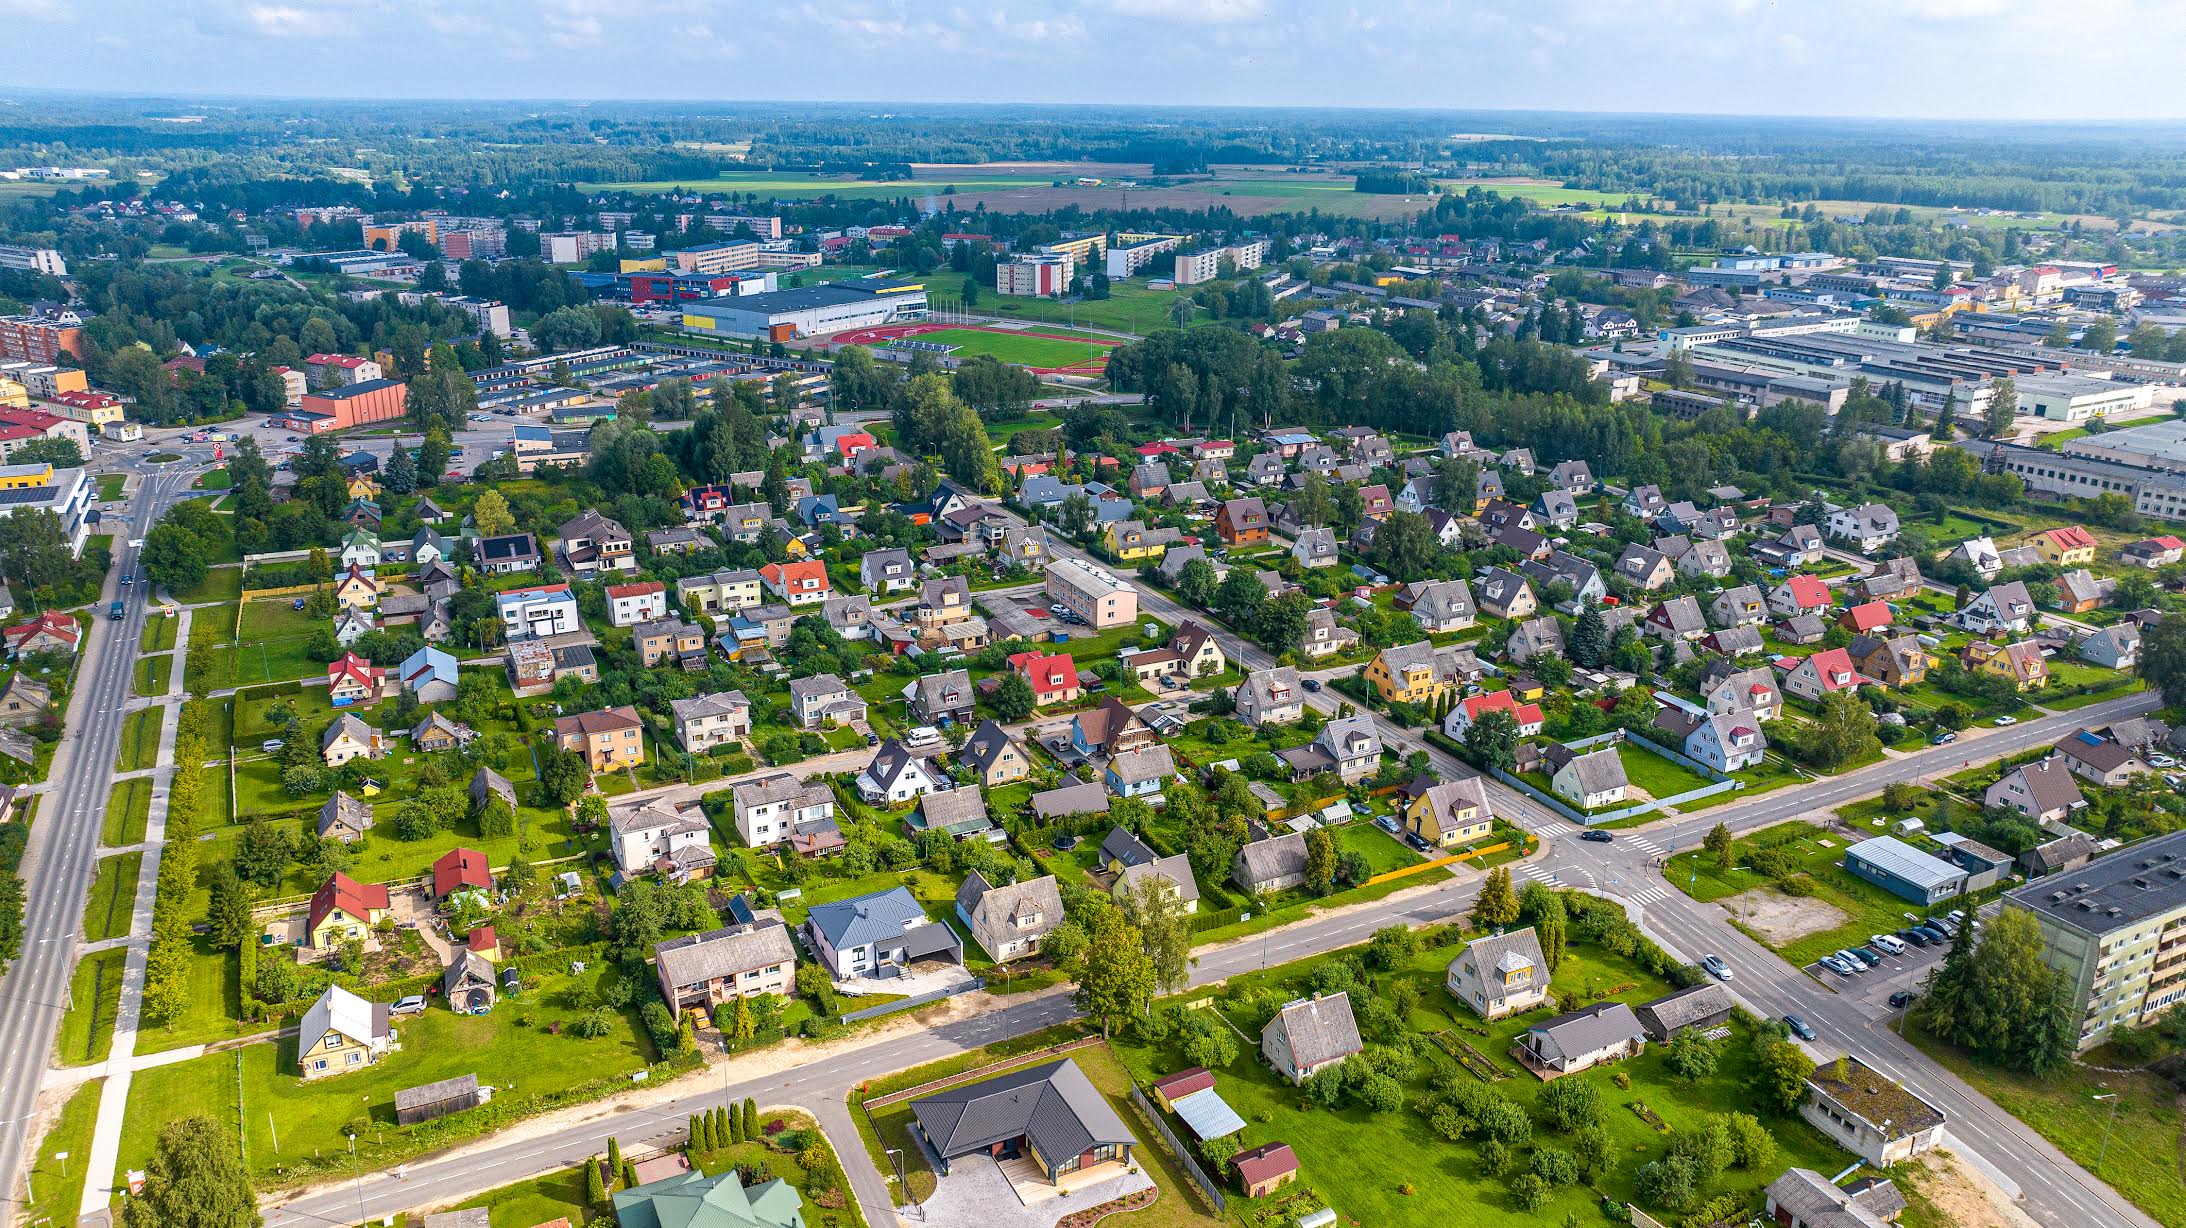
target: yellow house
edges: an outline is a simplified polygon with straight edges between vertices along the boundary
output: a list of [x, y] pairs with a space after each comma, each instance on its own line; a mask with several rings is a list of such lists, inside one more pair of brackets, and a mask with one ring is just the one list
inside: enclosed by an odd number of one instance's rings
[[1103, 545], [1116, 559], [1127, 562], [1148, 559], [1159, 559], [1176, 536], [1173, 530], [1150, 529], [1140, 521], [1124, 520], [1111, 523], [1104, 532]]
[[1480, 777], [1463, 781], [1446, 781], [1433, 785], [1406, 803], [1403, 812], [1405, 830], [1433, 847], [1448, 848], [1486, 837], [1492, 830], [1493, 815], [1481, 789]]
[[359, 564], [352, 564], [349, 570], [336, 584], [335, 596], [341, 604], [351, 609], [362, 610], [376, 607], [381, 589], [372, 572], [364, 569]]
[[2049, 563], [2062, 566], [2074, 566], [2090, 564], [2095, 560], [2098, 542], [2086, 529], [2076, 526], [2066, 526], [2045, 531], [2035, 536], [2032, 543], [2042, 558]]
[[2010, 679], [2017, 690], [2024, 691], [2041, 687], [2049, 681], [2047, 662], [2038, 646], [2030, 641], [2001, 645], [1977, 640], [1967, 646], [1966, 663], [1969, 669]]
[[1506, 678], [1513, 698], [1519, 701], [1533, 703], [1542, 701], [1545, 697], [1545, 686], [1538, 680], [1528, 675], [1514, 675]]
[[1458, 679], [1455, 670], [1446, 658], [1428, 640], [1412, 644], [1389, 647], [1377, 654], [1364, 673], [1385, 701], [1426, 704], [1436, 701], [1455, 687]]
[[313, 895], [307, 915], [307, 937], [309, 946], [316, 949], [330, 949], [350, 940], [363, 938], [389, 914], [390, 900], [388, 888], [383, 884], [363, 884], [337, 871]]
[[399, 1048], [385, 1010], [339, 986], [330, 986], [307, 1010], [299, 1024], [298, 1055], [301, 1077], [308, 1081], [370, 1067], [392, 1050]]
[[349, 478], [346, 489], [349, 496], [353, 499], [359, 498], [376, 501], [377, 496], [380, 492], [380, 485], [370, 473], [358, 472]]

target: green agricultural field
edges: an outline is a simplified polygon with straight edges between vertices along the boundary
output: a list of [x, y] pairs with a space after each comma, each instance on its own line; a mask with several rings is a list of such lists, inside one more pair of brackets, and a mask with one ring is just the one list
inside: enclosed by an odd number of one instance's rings
[[83, 924], [85, 941], [94, 942], [126, 936], [130, 931], [139, 878], [144, 854], [140, 851], [101, 858], [88, 895]]
[[29, 1176], [32, 1191], [39, 1196], [25, 1204], [26, 1223], [62, 1228], [75, 1225], [86, 1173], [86, 1166], [104, 1084], [103, 1078], [90, 1079], [72, 1093], [44, 1138]]
[[1055, 175], [1037, 171], [1015, 172], [966, 167], [946, 169], [946, 177], [872, 180], [830, 174], [765, 171], [726, 171], [706, 179], [638, 181], [579, 185], [580, 191], [663, 193], [673, 191], [709, 193], [746, 192], [789, 198], [813, 198], [829, 196], [847, 200], [881, 200], [941, 193], [947, 187], [964, 190], [1045, 187], [1053, 182]]
[[149, 808], [153, 783], [149, 777], [134, 777], [116, 783], [111, 791], [104, 817], [102, 843], [109, 847], [118, 847], [141, 842], [147, 834]]
[[1036, 368], [1054, 368], [1084, 365], [1104, 358], [1111, 343], [1091, 344], [1038, 335], [1025, 335], [974, 329], [946, 329], [919, 334], [914, 340], [956, 346], [953, 357], [991, 356], [1005, 362]]
[[64, 1065], [81, 1065], [104, 1061], [110, 1050], [118, 1010], [127, 951], [119, 947], [88, 955], [79, 961], [72, 975], [69, 1008], [64, 1014], [56, 1043], [58, 1061]]
[[235, 607], [226, 604], [194, 613], [186, 671], [192, 691], [290, 681], [324, 674], [324, 665], [310, 657], [305, 648], [313, 634], [330, 626], [293, 608], [289, 598], [256, 600], [243, 605], [239, 635], [235, 630]]
[[[402, 1049], [369, 1069], [307, 1084], [298, 1079], [293, 1036], [140, 1072], [130, 1095], [120, 1156], [120, 1168], [143, 1167], [160, 1127], [174, 1119], [197, 1111], [230, 1123], [241, 1117], [245, 1158], [253, 1174], [266, 1175], [278, 1165], [347, 1150], [344, 1128], [361, 1115], [370, 1121], [370, 1131], [357, 1142], [363, 1167], [377, 1168], [406, 1154], [409, 1136], [394, 1125], [393, 1095], [403, 1088], [470, 1073], [500, 1089], [495, 1102], [540, 1103], [599, 1080], [620, 1078], [648, 1066], [654, 1058], [635, 1007], [622, 1010], [606, 1035], [587, 1041], [568, 1025], [592, 1009], [599, 983], [622, 974], [594, 960], [584, 976], [548, 975], [483, 1016], [459, 1016], [439, 1006], [401, 1022]], [[240, 1085], [245, 1104], [235, 1103]]]

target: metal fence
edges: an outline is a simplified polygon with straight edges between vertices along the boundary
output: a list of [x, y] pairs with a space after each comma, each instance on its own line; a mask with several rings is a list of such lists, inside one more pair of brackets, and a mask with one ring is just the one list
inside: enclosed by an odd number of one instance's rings
[[1219, 1185], [1212, 1181], [1140, 1089], [1134, 1077], [1130, 1095], [1131, 1101], [1154, 1126], [1174, 1158], [1210, 1201], [1219, 1215], [1225, 1208], [1225, 1196]]

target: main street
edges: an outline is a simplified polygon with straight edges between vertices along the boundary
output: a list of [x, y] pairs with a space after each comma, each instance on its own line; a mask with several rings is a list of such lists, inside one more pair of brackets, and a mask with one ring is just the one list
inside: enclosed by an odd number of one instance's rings
[[[52, 761], [47, 782], [38, 788], [38, 807], [21, 872], [27, 891], [23, 952], [0, 981], [0, 1052], [10, 1056], [0, 1067], [0, 1170], [11, 1200], [19, 1196], [25, 1136], [68, 998], [84, 905], [98, 860], [103, 823], [124, 718], [131, 701], [134, 660], [146, 616], [148, 592], [141, 586], [122, 587], [119, 577], [137, 572], [138, 543], [165, 510], [186, 494], [199, 469], [194, 463], [138, 467], [126, 509], [101, 527], [113, 533], [114, 563], [92, 612], [92, 627], [83, 638], [64, 734]], [[119, 622], [107, 618], [107, 604], [122, 598], [126, 615]], [[139, 882], [139, 906], [149, 899], [150, 882]]]
[[[2083, 724], [2099, 724], [2156, 707], [2154, 696], [2137, 695], [1982, 733], [1957, 746], [1931, 748], [1682, 819], [1672, 818], [1620, 833], [1611, 845], [1554, 839], [1572, 826], [1514, 791], [1493, 785], [1497, 812], [1544, 836], [1544, 849], [1522, 870], [1532, 877], [1618, 898], [1663, 945], [1687, 960], [1720, 953], [1738, 974], [1733, 988], [1758, 1015], [1801, 1013], [1822, 1033], [1817, 1058], [1848, 1051], [1942, 1106], [1950, 1116], [1954, 1144], [2020, 1197], [2023, 1208], [2041, 1223], [2068, 1228], [2098, 1223], [2154, 1227], [2152, 1221], [2023, 1125], [1891, 1032], [1886, 1024], [1737, 931], [1719, 907], [1697, 903], [1667, 887], [1656, 865], [1658, 853], [1693, 842], [1719, 820], [1740, 831], [1819, 812], [1897, 782], [1929, 779], [1958, 770], [1972, 757], [1989, 759], [2056, 740]], [[373, 1174], [284, 1203], [269, 1201], [269, 1225], [354, 1223], [368, 1217], [459, 1202], [484, 1190], [570, 1165], [603, 1151], [609, 1136], [631, 1145], [674, 1142], [689, 1112], [750, 1096], [768, 1106], [797, 1105], [814, 1112], [833, 1138], [870, 1221], [887, 1224], [892, 1200], [858, 1144], [846, 1099], [859, 1085], [895, 1071], [1038, 1030], [1074, 1016], [1066, 997], [1051, 993], [929, 1029], [888, 1037], [759, 1077], [739, 1078], [734, 1058], [722, 1063], [719, 1086], [694, 1078], [689, 1092], [667, 1105], [622, 1109], [506, 1142], [489, 1140], [388, 1173]], [[1427, 925], [1463, 914], [1477, 891], [1480, 876], [1466, 872], [1360, 906], [1325, 913], [1199, 954], [1192, 976], [1195, 985], [1361, 943], [1384, 924]], [[1188, 617], [1210, 627], [1234, 660], [1248, 671], [1275, 667], [1273, 656], [1152, 589], [1141, 588], [1141, 610], [1174, 625]], [[1452, 758], [1378, 717], [1384, 740], [1401, 754], [1420, 748], [1445, 772], [1459, 768]], [[1331, 712], [1342, 700], [1323, 690], [1313, 695], [1316, 707]], [[1057, 542], [1060, 556], [1084, 558], [1083, 552]]]

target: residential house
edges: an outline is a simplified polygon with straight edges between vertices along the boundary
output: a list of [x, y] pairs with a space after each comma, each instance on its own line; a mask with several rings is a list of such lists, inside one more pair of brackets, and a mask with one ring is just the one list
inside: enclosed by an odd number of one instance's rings
[[908, 549], [894, 548], [867, 552], [860, 558], [859, 571], [861, 585], [869, 592], [884, 594], [907, 590], [917, 583], [917, 573]]
[[1154, 888], [1174, 894], [1186, 914], [1196, 913], [1201, 894], [1192, 871], [1189, 859], [1184, 853], [1160, 858], [1140, 844], [1146, 856], [1129, 864], [1110, 864], [1117, 878], [1111, 888], [1112, 897], [1120, 900], [1129, 898], [1144, 884], [1152, 884]]
[[752, 734], [751, 703], [739, 689], [672, 700], [670, 704], [678, 744], [688, 753], [695, 755], [709, 754], [718, 747], [749, 742]]
[[688, 615], [710, 615], [718, 617], [761, 606], [765, 600], [765, 584], [757, 570], [747, 568], [679, 578], [676, 585], [678, 603]]
[[339, 605], [347, 609], [364, 610], [376, 606], [379, 602], [384, 586], [379, 583], [371, 571], [353, 563], [335, 584], [334, 595]]
[[992, 884], [976, 869], [969, 873], [956, 894], [955, 911], [976, 942], [997, 964], [1038, 954], [1043, 939], [1063, 922], [1064, 910], [1056, 879], [1052, 874], [1013, 883]]
[[1023, 780], [1030, 775], [1031, 761], [1026, 749], [1001, 725], [990, 719], [982, 722], [957, 752], [956, 763], [971, 768], [982, 787], [993, 788]]
[[1808, 1095], [1800, 1106], [1800, 1115], [1817, 1129], [1871, 1165], [1879, 1168], [1899, 1164], [1942, 1145], [1946, 1118], [1942, 1110], [1899, 1085], [1888, 1076], [1848, 1054], [1836, 1061], [1821, 1063], [1806, 1079]]
[[427, 644], [406, 659], [398, 669], [402, 689], [416, 696], [420, 703], [429, 704], [452, 701], [457, 695], [458, 663], [453, 655]]
[[664, 618], [642, 624], [633, 629], [632, 644], [644, 666], [649, 667], [665, 661], [675, 661], [687, 670], [705, 668], [708, 663], [705, 630], [698, 625], [674, 618]]
[[1613, 572], [1631, 586], [1644, 591], [1656, 591], [1669, 585], [1675, 577], [1675, 570], [1669, 558], [1660, 552], [1645, 546], [1630, 544], [1625, 547], [1613, 566]]
[[1291, 833], [1253, 841], [1242, 846], [1233, 859], [1231, 879], [1239, 888], [1252, 895], [1259, 895], [1295, 888], [1304, 884], [1306, 868], [1305, 838], [1302, 833]]
[[1048, 654], [1033, 650], [1010, 655], [1007, 659], [1008, 666], [1031, 685], [1037, 707], [1076, 702], [1083, 693], [1081, 680], [1072, 657], [1067, 653]]
[[1732, 569], [1732, 561], [1726, 547], [1720, 541], [1701, 540], [1692, 542], [1690, 547], [1676, 558], [1675, 567], [1679, 574], [1720, 579], [1728, 576]]
[[1249, 726], [1262, 727], [1295, 723], [1302, 718], [1305, 694], [1296, 669], [1289, 666], [1278, 666], [1270, 669], [1251, 671], [1234, 689], [1232, 695], [1236, 718]]
[[477, 850], [459, 847], [451, 850], [435, 860], [430, 867], [433, 900], [438, 905], [445, 905], [451, 897], [461, 892], [472, 891], [490, 894], [493, 886], [490, 864], [485, 854]]
[[1309, 528], [1297, 534], [1291, 555], [1302, 566], [1308, 568], [1334, 567], [1339, 561], [1337, 542], [1332, 529], [1325, 528]]
[[1709, 623], [1718, 628], [1748, 627], [1762, 625], [1767, 619], [1768, 607], [1762, 592], [1756, 585], [1738, 585], [1719, 593], [1708, 603]]
[[1397, 608], [1407, 610], [1427, 634], [1445, 634], [1467, 629], [1477, 622], [1477, 611], [1470, 587], [1464, 579], [1419, 581], [1400, 589], [1395, 599]]
[[1622, 507], [1626, 514], [1644, 521], [1653, 521], [1669, 506], [1658, 484], [1635, 485], [1622, 500]]
[[1847, 650], [1841, 648], [1824, 650], [1804, 658], [1778, 658], [1776, 667], [1784, 676], [1780, 685], [1784, 693], [1818, 703], [1824, 696], [1844, 691], [1856, 691], [1859, 686], [1871, 683], [1875, 680], [1861, 673], [1853, 663]]
[[357, 758], [381, 758], [385, 752], [384, 735], [353, 714], [339, 714], [328, 726], [321, 737], [321, 757], [328, 768], [337, 768]]
[[791, 713], [800, 728], [813, 729], [854, 724], [866, 718], [866, 702], [853, 692], [842, 678], [833, 674], [822, 674], [790, 681]]
[[830, 583], [824, 563], [807, 560], [781, 563], [769, 563], [759, 569], [761, 581], [769, 591], [792, 608], [823, 604], [830, 594]]
[[1552, 743], [1543, 751], [1543, 764], [1550, 778], [1551, 791], [1578, 809], [1591, 810], [1621, 802], [1625, 799], [1629, 786], [1618, 748], [1614, 745], [1576, 751], [1560, 743]]
[[1528, 581], [1517, 572], [1495, 567], [1481, 577], [1475, 591], [1478, 610], [1496, 617], [1514, 621], [1532, 617], [1538, 609], [1536, 597]]
[[1472, 657], [1469, 650], [1457, 647], [1438, 649], [1429, 641], [1424, 641], [1385, 648], [1370, 661], [1364, 673], [1365, 679], [1374, 686], [1384, 701], [1433, 706], [1448, 692], [1464, 684], [1466, 663]]
[[1402, 808], [1403, 828], [1408, 834], [1432, 848], [1451, 848], [1485, 838], [1492, 832], [1494, 816], [1483, 778], [1476, 774], [1434, 783], [1412, 796]]
[[1596, 482], [1586, 461], [1570, 460], [1558, 464], [1551, 469], [1549, 475], [1550, 484], [1575, 496], [1590, 494], [1595, 490]]
[[329, 876], [314, 893], [307, 910], [303, 945], [318, 951], [331, 950], [346, 942], [362, 940], [389, 915], [391, 904], [388, 888], [383, 884], [364, 884], [337, 870]]
[[[788, 998], [794, 991], [796, 953], [788, 930], [777, 917], [671, 938], [656, 944], [654, 962], [662, 995], [674, 1015], [695, 1009], [708, 1011], [732, 999], [768, 995]], [[694, 1217], [687, 1222], [695, 1228], [704, 1221]], [[800, 1220], [790, 1219], [790, 1228], [801, 1228]]]
[[608, 825], [614, 864], [626, 878], [655, 872], [677, 883], [710, 876], [717, 862], [710, 844], [710, 827], [704, 813], [695, 805], [685, 810], [660, 799], [611, 811]]
[[1633, 1010], [1622, 1002], [1606, 1002], [1561, 1015], [1529, 1028], [1519, 1042], [1522, 1061], [1531, 1069], [1565, 1075], [1640, 1054], [1646, 1046], [1645, 1032]]
[[1794, 1228], [1883, 1228], [1895, 1222], [1909, 1203], [1889, 1178], [1863, 1177], [1848, 1186], [1839, 1186], [1820, 1173], [1793, 1166], [1764, 1189], [1764, 1211], [1770, 1222]]
[[1278, 757], [1290, 767], [1294, 779], [1302, 779], [1325, 772], [1335, 772], [1346, 785], [1358, 783], [1377, 772], [1384, 747], [1375, 720], [1370, 715], [1331, 718], [1309, 745], [1279, 752]]
[[2113, 670], [2130, 670], [2137, 666], [2141, 635], [2140, 628], [2130, 623], [2121, 623], [2093, 632], [2080, 641], [2077, 652], [2081, 660]]
[[1093, 708], [1079, 713], [1073, 718], [1070, 736], [1071, 749], [1081, 756], [1119, 755], [1154, 745], [1159, 739], [1152, 726], [1120, 699], [1110, 694]]
[[633, 537], [621, 524], [592, 508], [559, 526], [557, 547], [565, 572], [585, 577], [600, 571], [635, 571], [637, 566]]
[[905, 685], [903, 691], [911, 718], [922, 724], [968, 723], [972, 719], [976, 695], [968, 669], [958, 668], [935, 674], [925, 675]]
[[1159, 558], [1169, 547], [1179, 541], [1181, 534], [1173, 528], [1161, 527], [1150, 528], [1142, 522], [1134, 519], [1113, 521], [1105, 527], [1102, 538], [1103, 547], [1116, 559], [1128, 562]]
[[1924, 680], [1929, 666], [1928, 654], [1915, 634], [1902, 634], [1888, 637], [1857, 635], [1847, 645], [1846, 651], [1857, 671], [1885, 686], [1894, 687], [1916, 686]]
[[1644, 619], [1644, 630], [1667, 641], [1695, 640], [1707, 634], [1708, 624], [1697, 599], [1689, 595], [1679, 595], [1657, 604]]
[[353, 844], [365, 838], [365, 834], [375, 825], [371, 804], [337, 789], [320, 810], [317, 825], [317, 833], [322, 840], [335, 840], [345, 844]]
[[944, 789], [947, 782], [934, 763], [913, 753], [899, 741], [891, 738], [880, 743], [867, 766], [854, 781], [862, 797], [876, 804], [901, 805]]
[[1737, 1007], [1737, 1002], [1727, 985], [1711, 980], [1663, 996], [1638, 1006], [1634, 1011], [1648, 1040], [1665, 1044], [1682, 1031], [1689, 1028], [1704, 1034], [1725, 1023]]
[[2121, 550], [2121, 561], [2131, 565], [2153, 569], [2176, 563], [2186, 557], [2186, 541], [2172, 535], [2162, 535], [2129, 544]]
[[1656, 715], [1653, 724], [1678, 749], [1688, 757], [1720, 772], [1729, 773], [1764, 762], [1767, 745], [1759, 719], [1750, 713], [1696, 714], [1676, 706], [1665, 706]]
[[477, 735], [469, 726], [456, 722], [439, 712], [431, 712], [409, 731], [412, 750], [423, 753], [437, 753], [467, 746]]
[[1827, 519], [1827, 535], [1844, 542], [1860, 553], [1871, 553], [1880, 549], [1898, 536], [1901, 528], [1897, 513], [1885, 505], [1871, 502], [1854, 507], [1833, 509]]
[[2106, 577], [2098, 578], [2085, 569], [2077, 569], [2060, 574], [2054, 582], [2059, 596], [2059, 609], [2068, 614], [2084, 614], [2109, 605], [2117, 587], [2116, 580]]
[[2085, 528], [2075, 525], [2051, 529], [2035, 534], [2030, 541], [2044, 562], [2061, 567], [2083, 566], [2094, 561], [2098, 545], [2093, 535]]
[[1993, 586], [1972, 599], [1954, 616], [1961, 627], [1977, 635], [2024, 634], [2029, 631], [2036, 616], [2036, 606], [2024, 581], [2015, 581]]
[[355, 653], [345, 653], [327, 666], [326, 672], [330, 705], [336, 708], [375, 703], [384, 697], [387, 671]]
[[1565, 650], [1562, 623], [1552, 615], [1526, 620], [1513, 629], [1505, 644], [1504, 657], [1505, 662], [1521, 664], [1541, 655], [1560, 656]]
[[927, 959], [961, 963], [962, 948], [948, 924], [930, 920], [916, 898], [905, 887], [897, 886], [863, 896], [813, 905], [802, 928], [807, 948], [836, 980], [889, 975]]
[[329, 986], [306, 1010], [299, 1024], [297, 1049], [300, 1072], [304, 1082], [371, 1067], [397, 1047], [388, 1005], [367, 1000], [338, 985]]
[[1168, 746], [1156, 744], [1114, 755], [1104, 771], [1104, 782], [1109, 791], [1119, 797], [1148, 797], [1160, 795], [1166, 782], [1178, 773]]
[[628, 627], [665, 617], [669, 611], [666, 585], [656, 579], [605, 587], [610, 625], [618, 627]]
[[1519, 700], [1507, 689], [1464, 697], [1455, 704], [1443, 720], [1442, 729], [1447, 736], [1462, 742], [1469, 733], [1474, 723], [1490, 712], [1508, 712], [1513, 719], [1521, 737], [1539, 735], [1546, 720], [1540, 705]]
[[836, 801], [832, 790], [823, 779], [800, 779], [786, 771], [740, 782], [731, 789], [731, 812], [739, 838], [750, 848], [766, 848], [790, 840], [799, 829], [836, 819]]
[[909, 1109], [923, 1150], [938, 1157], [938, 1171], [946, 1177], [955, 1161], [975, 1155], [986, 1166], [1001, 1160], [1012, 1165], [1011, 1181], [1060, 1189], [1073, 1185], [1082, 1188], [1137, 1167], [1132, 1132], [1071, 1059], [1067, 1058], [999, 1076], [966, 1086], [947, 1089], [912, 1101]]
[[1261, 1030], [1261, 1052], [1278, 1074], [1294, 1084], [1301, 1084], [1322, 1069], [1331, 1068], [1364, 1049], [1346, 991], [1295, 1000], [1284, 1005]]
[[474, 544], [473, 557], [480, 570], [490, 575], [526, 573], [536, 570], [542, 557], [535, 536], [528, 531], [480, 538]]
[[1983, 807], [2011, 810], [2036, 823], [2045, 826], [2061, 822], [2086, 803], [2069, 762], [2060, 755], [2013, 767], [1983, 792]]
[[642, 721], [634, 707], [626, 706], [584, 712], [558, 718], [554, 722], [555, 743], [562, 749], [580, 754], [592, 771], [611, 771], [640, 766], [645, 758]]
[[1781, 618], [1790, 618], [1803, 614], [1816, 613], [1828, 609], [1833, 601], [1828, 585], [1818, 577], [1807, 575], [1794, 575], [1789, 577], [1768, 594], [1768, 605], [1771, 612]]
[[1780, 720], [1782, 716], [1782, 697], [1773, 671], [1765, 667], [1740, 670], [1723, 661], [1719, 670], [1715, 662], [1702, 674], [1701, 690], [1706, 710], [1710, 715], [1749, 712], [1762, 721]]
[[1757, 541], [1749, 546], [1749, 555], [1760, 565], [1788, 570], [1810, 565], [1822, 559], [1825, 547], [1820, 529], [1812, 525], [1792, 525], [1778, 536]]
[[1529, 926], [1518, 930], [1475, 938], [1447, 965], [1445, 983], [1449, 993], [1487, 1021], [1535, 1009], [1548, 1001], [1551, 991], [1551, 974], [1534, 928]]
[[1987, 641], [1974, 641], [1964, 649], [1964, 663], [1968, 669], [2010, 679], [2017, 690], [2024, 691], [2040, 688], [2049, 682], [2048, 662], [2038, 643], [2029, 640], [2000, 645]]
[[1333, 611], [1325, 607], [1316, 607], [1308, 612], [1306, 629], [1297, 647], [1308, 658], [1318, 660], [1350, 650], [1360, 642], [1360, 634], [1356, 630], [1338, 625]]
[[2153, 771], [2136, 748], [2107, 738], [2083, 728], [2059, 741], [2055, 747], [2055, 754], [2064, 760], [2073, 774], [2100, 786], [2117, 787], [2128, 783], [2133, 776]]
[[566, 582], [503, 591], [495, 596], [497, 611], [503, 623], [505, 638], [510, 641], [578, 633], [585, 630], [576, 597]]

